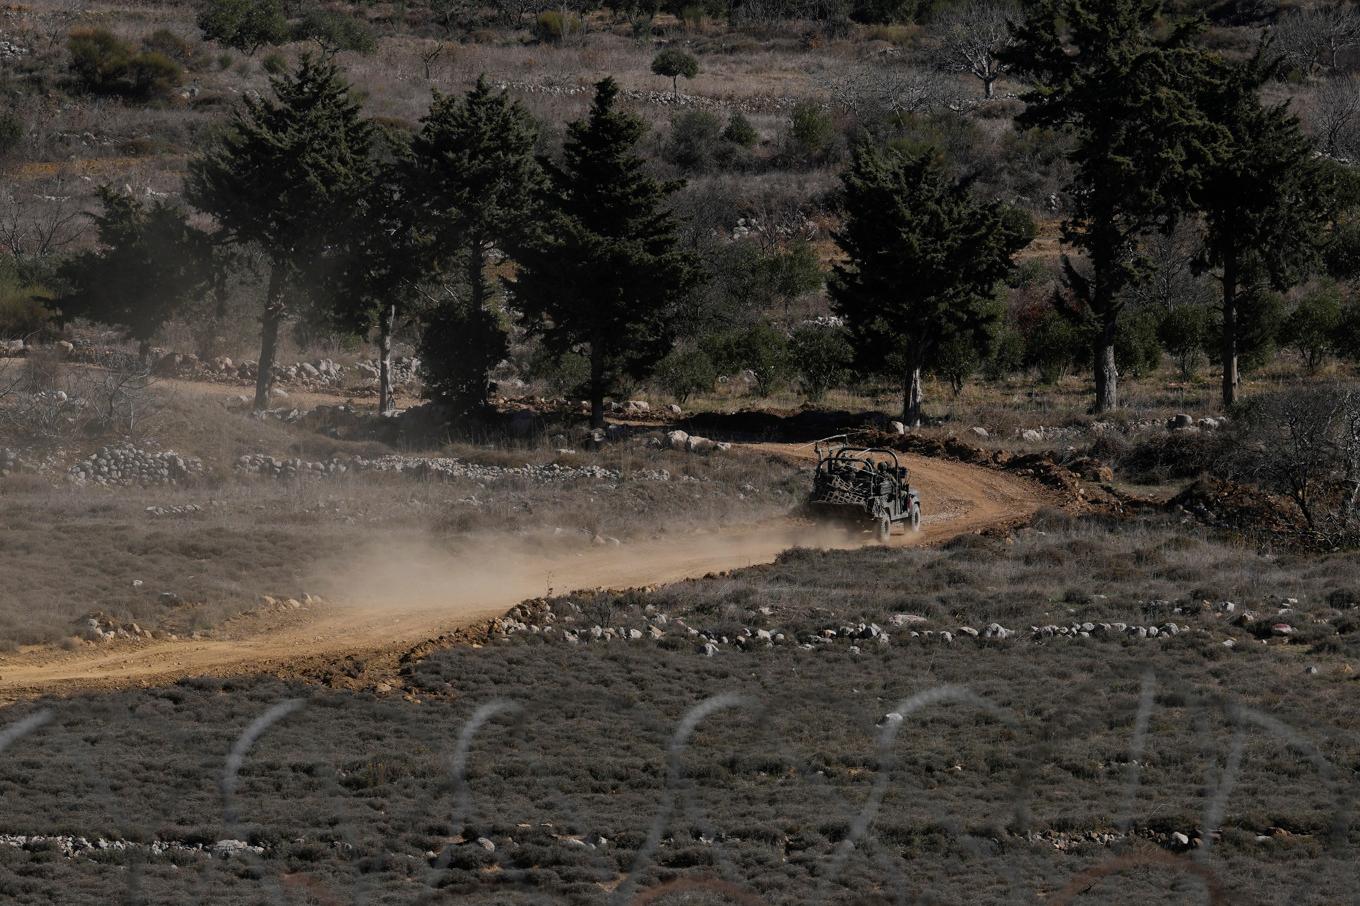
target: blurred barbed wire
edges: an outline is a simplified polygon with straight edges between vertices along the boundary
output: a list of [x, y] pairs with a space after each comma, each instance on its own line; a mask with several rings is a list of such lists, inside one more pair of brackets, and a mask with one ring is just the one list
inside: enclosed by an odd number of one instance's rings
[[[616, 906], [668, 902], [721, 902], [745, 904], [859, 902], [964, 902], [924, 889], [912, 859], [877, 831], [890, 790], [906, 772], [901, 765], [926, 711], [958, 707], [975, 711], [982, 726], [1024, 735], [1027, 720], [967, 687], [945, 683], [900, 699], [879, 721], [872, 751], [863, 754], [873, 778], [861, 802], [827, 784], [815, 762], [772, 736], [770, 701], [728, 691], [696, 702], [676, 720], [663, 750], [664, 764], [654, 776], [637, 779], [652, 790], [661, 781], [653, 812], [635, 814], [635, 848], [607, 859], [595, 840], [562, 834], [555, 844], [589, 856], [579, 875], [591, 879], [590, 894], [545, 886], [543, 874], [517, 864], [475, 829], [491, 814], [503, 822], [527, 820], [528, 816], [501, 814], [496, 788], [474, 789], [473, 764], [492, 756], [478, 745], [490, 727], [510, 725], [528, 747], [544, 714], [543, 703], [495, 698], [476, 706], [448, 743], [446, 762], [454, 801], [446, 824], [451, 835], [431, 857], [425, 877], [404, 876], [384, 882], [366, 878], [344, 887], [273, 857], [267, 846], [240, 840], [250, 819], [237, 793], [241, 775], [268, 733], [307, 705], [306, 698], [286, 698], [268, 705], [237, 735], [219, 764], [221, 840], [203, 849], [192, 897], [194, 903], [238, 902], [222, 898], [208, 866], [227, 858], [244, 867], [255, 901], [273, 904], [316, 903], [442, 902], [471, 896], [465, 885], [448, 883], [460, 847], [478, 847], [491, 856], [480, 875], [494, 880], [493, 901], [573, 903], [591, 900]], [[1195, 701], [1194, 732], [1211, 753], [1194, 842], [1171, 835], [1170, 846], [1132, 832], [1139, 824], [1140, 782], [1160, 683], [1151, 670], [1141, 677], [1127, 748], [1127, 767], [1121, 789], [1110, 791], [1116, 832], [1095, 861], [1082, 857], [1068, 879], [1052, 879], [1049, 890], [1027, 889], [1018, 870], [993, 881], [1005, 887], [1004, 902], [1108, 902], [1129, 875], [1169, 877], [1182, 902], [1237, 903], [1244, 891], [1233, 886], [1216, 854], [1216, 840], [1238, 787], [1249, 742], [1271, 739], [1297, 753], [1330, 793], [1318, 854], [1340, 865], [1355, 865], [1350, 835], [1354, 784], [1307, 733], [1268, 713], [1219, 696], [1204, 696]], [[731, 741], [730, 721], [757, 734], [772, 762], [789, 766], [790, 780], [815, 785], [830, 809], [823, 817], [844, 827], [838, 841], [809, 867], [807, 883], [792, 898], [788, 890], [766, 890], [744, 874], [741, 856], [727, 852], [735, 837], [704, 811], [696, 768], [718, 754], [703, 749]], [[1006, 824], [1025, 840], [1033, 786], [1027, 781], [1049, 748], [1011, 744], [1014, 782], [999, 799], [1012, 813]], [[1360, 885], [1353, 870], [1304, 876], [1294, 892], [1296, 902], [1360, 902]], [[57, 703], [0, 727], [0, 753], [11, 760], [61, 714]], [[661, 859], [680, 825], [699, 829], [699, 841], [714, 853], [710, 863], [696, 870]], [[130, 859], [122, 900], [129, 904], [159, 901], [143, 869], [151, 856]], [[1217, 718], [1231, 730], [1226, 743], [1215, 742], [1209, 726]], [[589, 817], [578, 813], [571, 819], [579, 827], [591, 827]], [[703, 733], [721, 714], [728, 723]]]

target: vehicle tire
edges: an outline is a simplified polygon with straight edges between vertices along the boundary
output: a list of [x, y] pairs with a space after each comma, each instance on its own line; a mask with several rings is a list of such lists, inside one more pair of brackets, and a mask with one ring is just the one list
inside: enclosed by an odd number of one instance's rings
[[884, 544], [888, 543], [891, 532], [891, 522], [886, 516], [879, 519], [877, 524], [876, 535], [878, 542]]
[[919, 532], [921, 528], [921, 513], [919, 503], [912, 506], [909, 524], [912, 532]]

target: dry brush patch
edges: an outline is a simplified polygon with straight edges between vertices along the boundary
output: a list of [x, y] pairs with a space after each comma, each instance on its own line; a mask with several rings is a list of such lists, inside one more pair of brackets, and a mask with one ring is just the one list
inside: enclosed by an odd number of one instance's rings
[[[331, 475], [291, 471], [283, 480], [241, 475], [232, 466], [244, 451], [272, 450], [282, 460], [390, 454], [382, 446], [339, 442], [232, 414], [177, 423], [173, 410], [160, 424], [156, 438], [207, 460], [207, 475], [193, 483], [171, 487], [78, 487], [55, 475], [0, 478], [0, 497], [7, 515], [0, 528], [0, 573], [11, 577], [0, 608], [0, 639], [9, 645], [56, 641], [78, 633], [89, 615], [102, 612], [116, 622], [179, 635], [208, 629], [256, 607], [261, 594], [300, 599], [323, 584], [328, 563], [341, 562], [385, 537], [455, 547], [463, 540], [503, 537], [511, 545], [536, 544], [558, 550], [635, 541], [758, 521], [791, 510], [801, 489], [793, 466], [773, 458], [686, 455], [625, 444], [598, 454], [560, 456], [543, 446], [513, 451], [467, 446], [437, 452], [482, 467], [466, 478], [382, 473]], [[553, 464], [598, 470], [598, 477], [553, 479]]]
[[[360, 891], [368, 902], [405, 902], [422, 892], [466, 902], [601, 902], [625, 875], [641, 887], [719, 877], [772, 903], [894, 902], [901, 891], [933, 903], [1003, 903], [1056, 893], [1074, 879], [1126, 864], [1128, 872], [1087, 893], [1093, 902], [1132, 903], [1171, 893], [1192, 901], [1200, 888], [1158, 860], [1194, 858], [1236, 901], [1330, 903], [1353, 898], [1354, 830], [1333, 834], [1346, 767], [1356, 761], [1352, 632], [1260, 645], [1227, 621], [1199, 614], [1183, 618], [1193, 629], [1169, 640], [910, 640], [896, 629], [892, 645], [726, 648], [715, 656], [649, 638], [573, 645], [531, 633], [431, 654], [407, 675], [405, 694], [342, 694], [251, 679], [187, 680], [175, 686], [9, 708], [8, 721], [49, 706], [52, 720], [15, 744], [0, 770], [7, 806], [0, 832], [49, 838], [0, 846], [7, 894], [16, 902], [86, 902], [132, 875], [152, 898], [229, 903], [251, 901], [274, 880], [316, 891]], [[683, 613], [692, 622], [775, 623], [792, 631], [913, 609], [941, 627], [965, 619], [1113, 618], [1137, 613], [1148, 594], [1182, 607], [1209, 590], [1261, 609], [1294, 593], [1301, 626], [1348, 612], [1333, 591], [1355, 586], [1355, 564], [1340, 558], [1273, 558], [1150, 524], [1117, 527], [1052, 519], [1012, 540], [970, 540], [930, 551], [795, 552], [772, 566], [614, 599], [616, 619]], [[306, 701], [255, 740], [237, 777], [235, 827], [219, 819], [221, 761], [237, 736], [272, 705], [299, 696]], [[888, 715], [928, 690], [943, 702], [904, 719], [893, 746], [894, 772], [867, 832], [839, 866], [845, 843], [884, 772], [877, 747]], [[667, 752], [683, 714], [715, 694], [743, 696], [718, 700], [666, 771]], [[261, 849], [221, 859], [199, 850], [228, 835]], [[133, 845], [66, 852], [61, 834]], [[652, 849], [647, 830], [672, 801]], [[1208, 808], [1231, 778], [1221, 817]], [[980, 708], [955, 688], [964, 686], [995, 710]], [[1240, 640], [1228, 650], [1216, 633]]]

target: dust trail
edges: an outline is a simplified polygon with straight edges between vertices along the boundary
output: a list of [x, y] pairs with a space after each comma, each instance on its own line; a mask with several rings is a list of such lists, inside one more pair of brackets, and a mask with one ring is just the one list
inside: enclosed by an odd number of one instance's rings
[[556, 544], [508, 536], [486, 536], [441, 544], [428, 536], [395, 534], [382, 537], [344, 560], [323, 564], [313, 585], [339, 606], [377, 616], [410, 613], [499, 613], [525, 599], [587, 588], [615, 588], [662, 584], [686, 578], [771, 562], [783, 551], [798, 546], [846, 549], [864, 545], [869, 536], [785, 520], [730, 530], [677, 536], [613, 545]]
[[[752, 525], [719, 527], [709, 534], [684, 534], [610, 546], [592, 546], [548, 538], [538, 541], [496, 533], [443, 546], [427, 535], [391, 533], [359, 541], [347, 559], [323, 565], [310, 586], [332, 600], [331, 606], [306, 609], [260, 632], [65, 651], [46, 649], [11, 654], [0, 677], [0, 702], [58, 691], [117, 688], [140, 682], [163, 682], [198, 674], [227, 675], [265, 670], [285, 673], [300, 665], [401, 650], [439, 634], [499, 616], [523, 599], [578, 589], [653, 586], [770, 562], [791, 546], [849, 549], [873, 543], [868, 534], [849, 536], [785, 518]], [[1026, 519], [1053, 495], [1023, 480], [968, 464], [906, 456], [904, 460], [913, 470], [913, 480], [928, 505], [921, 532], [892, 537], [891, 547], [933, 543]], [[794, 452], [786, 445], [763, 445], [759, 450]]]

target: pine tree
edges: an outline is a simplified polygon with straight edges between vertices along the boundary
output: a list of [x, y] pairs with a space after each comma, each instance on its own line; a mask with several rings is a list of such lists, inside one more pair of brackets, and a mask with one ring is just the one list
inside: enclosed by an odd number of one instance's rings
[[1274, 74], [1263, 53], [1244, 63], [1219, 63], [1217, 78], [1205, 81], [1199, 104], [1221, 133], [1212, 158], [1197, 185], [1193, 198], [1204, 219], [1204, 262], [1214, 270], [1221, 287], [1222, 330], [1221, 334], [1222, 402], [1225, 409], [1237, 403], [1239, 346], [1244, 332], [1252, 327], [1241, 323], [1243, 294], [1252, 291], [1255, 282], [1283, 290], [1289, 288], [1321, 251], [1325, 229], [1332, 218], [1332, 193], [1327, 175], [1286, 104], [1263, 106], [1260, 97], [1261, 86]]
[[100, 248], [79, 254], [63, 264], [59, 278], [70, 289], [57, 301], [64, 318], [81, 317], [122, 328], [129, 339], [137, 340], [144, 359], [157, 332], [211, 281], [213, 253], [210, 237], [189, 224], [184, 212], [173, 205], [158, 200], [146, 204], [106, 186], [97, 189], [103, 212], [94, 216]]
[[877, 370], [886, 362], [901, 366], [904, 392], [903, 421], [910, 426], [920, 425], [922, 400], [921, 373], [936, 364], [942, 348], [963, 342], [981, 351], [1001, 313], [995, 291], [997, 282], [1012, 271], [1014, 255], [1032, 240], [1035, 226], [1024, 214], [996, 203], [976, 200], [966, 184], [951, 179], [933, 149], [915, 153], [877, 149], [865, 143], [856, 147], [842, 179], [841, 202], [845, 221], [835, 237], [847, 260], [835, 266], [829, 288], [834, 309], [845, 319], [861, 367]]
[[418, 230], [416, 202], [408, 195], [406, 148], [396, 139], [388, 135], [387, 152], [370, 170], [370, 182], [364, 187], [357, 204], [337, 229], [338, 239], [323, 258], [318, 258], [308, 281], [324, 296], [330, 318], [346, 329], [365, 335], [375, 329], [379, 364], [379, 413], [390, 413], [395, 407], [391, 363], [392, 343], [399, 316], [420, 310], [424, 296], [421, 288], [431, 274], [426, 243]]
[[1190, 206], [1187, 197], [1214, 133], [1195, 107], [1193, 92], [1204, 77], [1205, 54], [1190, 44], [1194, 23], [1166, 21], [1163, 0], [1027, 0], [1025, 21], [1016, 29], [1015, 42], [1002, 56], [1035, 86], [1023, 97], [1028, 106], [1018, 118], [1019, 126], [1070, 129], [1075, 141], [1068, 156], [1073, 172], [1068, 191], [1074, 209], [1062, 228], [1064, 242], [1080, 250], [1087, 260], [1084, 269], [1071, 259], [1063, 259], [1069, 294], [1065, 311], [1091, 335], [1096, 411], [1107, 411], [1118, 406], [1117, 339], [1127, 288], [1141, 280], [1148, 266], [1139, 239], [1154, 230], [1164, 228]]
[[557, 354], [584, 347], [588, 355], [592, 427], [604, 426], [604, 397], [623, 375], [642, 376], [670, 349], [675, 332], [669, 316], [697, 283], [697, 270], [690, 256], [677, 250], [675, 226], [665, 201], [679, 187], [651, 178], [637, 148], [645, 127], [638, 118], [617, 108], [618, 84], [608, 78], [598, 83], [589, 116], [569, 125], [562, 166], [551, 171], [552, 182], [540, 228], [520, 242], [515, 255], [520, 267], [512, 289], [530, 327]]
[[535, 122], [520, 102], [493, 91], [481, 76], [471, 91], [462, 98], [437, 95], [412, 144], [408, 178], [410, 195], [421, 207], [422, 226], [432, 242], [432, 255], [440, 262], [461, 262], [474, 307], [484, 308], [493, 291], [486, 277], [487, 258], [495, 246], [504, 245], [522, 231], [545, 184], [544, 174], [533, 154], [538, 132]]
[[301, 278], [336, 239], [337, 225], [345, 225], [371, 180], [373, 127], [362, 115], [337, 67], [330, 61], [305, 55], [294, 72], [271, 79], [273, 99], [247, 99], [234, 116], [229, 130], [190, 165], [185, 195], [192, 205], [215, 217], [225, 236], [236, 244], [256, 246], [268, 263], [268, 280], [262, 315], [262, 336], [254, 405], [257, 410], [267, 407], [279, 329], [289, 312], [288, 291], [307, 289]]

